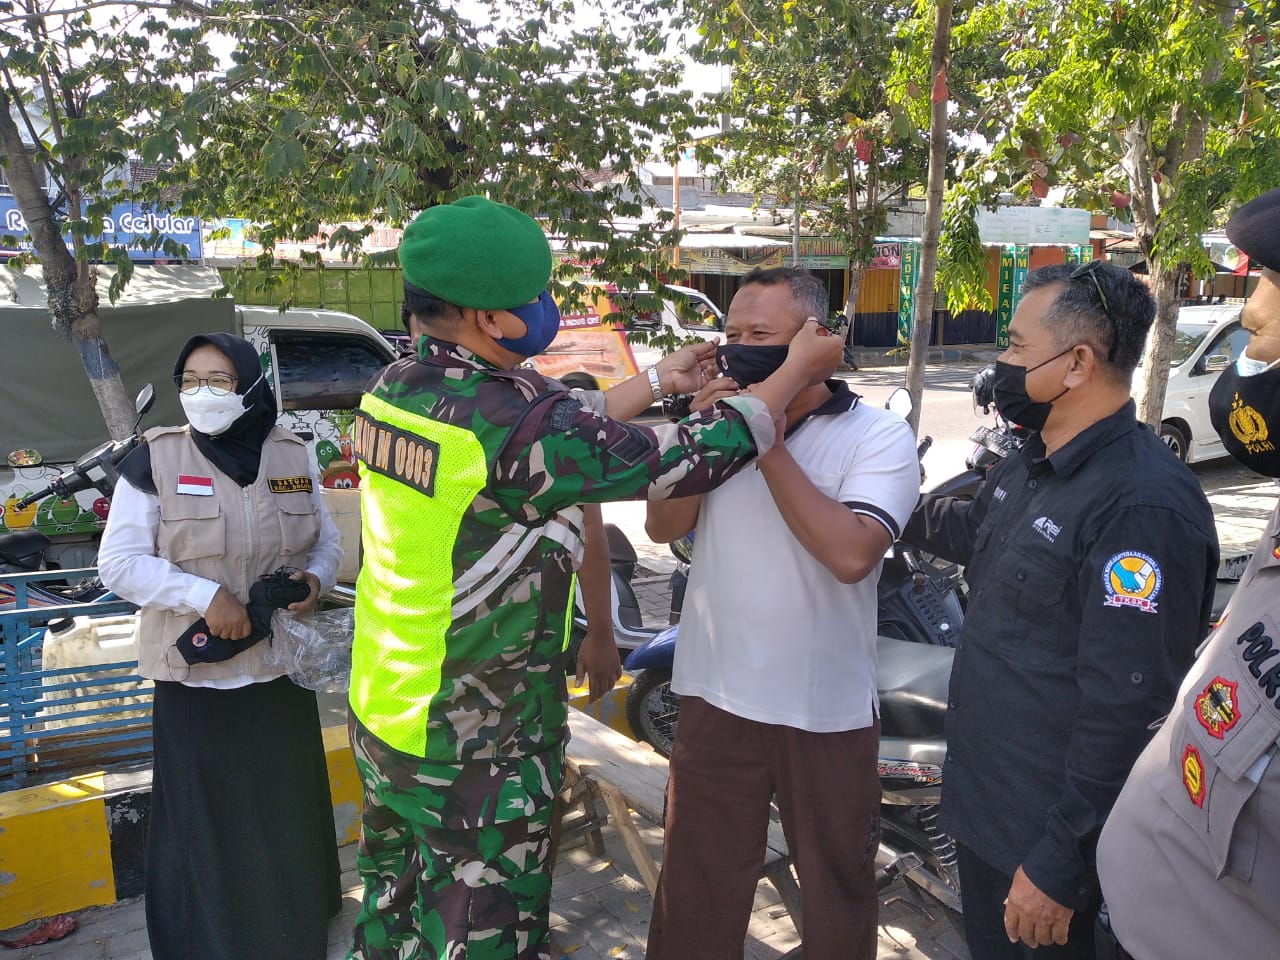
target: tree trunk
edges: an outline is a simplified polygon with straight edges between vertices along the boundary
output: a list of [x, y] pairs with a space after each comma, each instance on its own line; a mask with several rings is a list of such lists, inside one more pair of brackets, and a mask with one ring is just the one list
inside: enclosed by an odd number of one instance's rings
[[56, 333], [72, 340], [80, 357], [111, 437], [119, 440], [130, 435], [135, 419], [133, 405], [124, 388], [118, 367], [101, 335], [95, 272], [92, 265], [77, 261], [67, 249], [48, 196], [40, 183], [34, 159], [25, 146], [10, 112], [11, 103], [7, 91], [0, 89], [0, 156], [14, 197], [21, 211], [41, 264], [51, 322]]
[[[849, 259], [849, 285], [843, 312], [848, 321], [845, 337], [844, 359], [847, 366], [855, 367], [853, 352], [855, 332], [855, 318], [856, 306], [867, 267], [867, 262], [860, 257]], [[849, 159], [846, 163], [846, 209], [849, 223], [857, 226], [857, 234], [863, 234], [866, 229], [863, 221], [859, 214], [858, 187], [858, 176], [855, 160]], [[869, 172], [867, 201], [869, 205], [875, 204], [875, 167], [873, 163]], [[848, 242], [852, 248], [860, 248], [859, 238], [850, 234]]]
[[[1181, 167], [1199, 162], [1205, 151], [1208, 122], [1205, 108], [1199, 98], [1200, 92], [1213, 88], [1221, 78], [1224, 62], [1221, 56], [1210, 57], [1201, 69], [1199, 81], [1188, 94], [1188, 98], [1174, 107], [1170, 120], [1169, 141], [1163, 156], [1156, 156], [1150, 141], [1150, 122], [1144, 119], [1132, 123], [1126, 131], [1125, 160], [1131, 188], [1135, 233], [1146, 261], [1157, 313], [1143, 353], [1137, 416], [1158, 430], [1162, 419], [1179, 309], [1178, 284], [1179, 265], [1156, 255], [1156, 236], [1163, 207], [1153, 175], [1161, 171], [1174, 192], [1181, 186]], [[1218, 26], [1225, 32], [1236, 15], [1237, 2], [1224, 2], [1217, 11]]]
[[912, 400], [912, 411], [908, 419], [913, 431], [918, 433], [921, 411], [925, 370], [936, 290], [935, 285], [948, 141], [947, 118], [947, 96], [937, 96], [940, 87], [945, 88], [945, 73], [948, 63], [953, 7], [953, 0], [938, 0], [930, 63], [933, 96], [931, 106], [929, 159], [920, 269], [914, 300], [914, 313], [906, 378], [906, 384]]
[[855, 311], [856, 305], [867, 268], [866, 263], [861, 261], [850, 261], [849, 270], [849, 288], [843, 311], [844, 315], [848, 320], [848, 327], [845, 334], [844, 363], [853, 368], [856, 362], [854, 358], [855, 346]]
[[1178, 313], [1178, 270], [1176, 265], [1167, 264], [1163, 258], [1157, 257], [1149, 261], [1152, 292], [1157, 304], [1156, 318], [1143, 353], [1143, 371], [1138, 400], [1138, 417], [1158, 429], [1161, 423], [1169, 370], [1172, 359]]

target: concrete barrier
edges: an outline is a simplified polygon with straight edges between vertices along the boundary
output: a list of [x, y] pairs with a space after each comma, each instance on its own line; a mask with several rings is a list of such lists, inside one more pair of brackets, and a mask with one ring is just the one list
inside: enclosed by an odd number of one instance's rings
[[[151, 769], [147, 768], [121, 773], [89, 773], [53, 783], [0, 793], [0, 929], [9, 929], [36, 919], [138, 896], [143, 893], [145, 839], [150, 808]], [[339, 845], [353, 843], [359, 835], [362, 790], [344, 727], [330, 726], [323, 733], [334, 812], [335, 832]]]

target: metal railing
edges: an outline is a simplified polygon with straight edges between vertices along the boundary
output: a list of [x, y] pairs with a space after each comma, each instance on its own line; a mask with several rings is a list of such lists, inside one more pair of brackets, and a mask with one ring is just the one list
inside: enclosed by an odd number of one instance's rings
[[[46, 627], [58, 618], [101, 618], [135, 613], [137, 606], [104, 591], [88, 602], [66, 602], [55, 587], [58, 582], [72, 583], [96, 576], [95, 568], [0, 575], [0, 792], [149, 759], [151, 754], [151, 691], [149, 682], [137, 676], [136, 635], [130, 644], [127, 624], [121, 626], [126, 639], [117, 645], [122, 658], [106, 662], [84, 662], [45, 663]], [[72, 630], [88, 626], [81, 621]]]

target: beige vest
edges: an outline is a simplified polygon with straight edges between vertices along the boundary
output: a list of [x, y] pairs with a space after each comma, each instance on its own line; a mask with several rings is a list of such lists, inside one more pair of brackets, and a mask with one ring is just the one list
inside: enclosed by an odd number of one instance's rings
[[[312, 500], [308, 450], [301, 440], [277, 426], [264, 442], [258, 479], [248, 487], [240, 488], [202, 456], [185, 427], [161, 427], [147, 433], [160, 512], [155, 553], [190, 574], [213, 580], [230, 590], [242, 603], [248, 600], [250, 586], [258, 577], [283, 565], [304, 568], [308, 554], [318, 539], [319, 520]], [[279, 672], [262, 664], [269, 641], [263, 640], [234, 657], [220, 663], [188, 665], [176, 648], [177, 638], [199, 617], [146, 606], [141, 612], [139, 673], [146, 678], [178, 682], [246, 676], [265, 679]]]

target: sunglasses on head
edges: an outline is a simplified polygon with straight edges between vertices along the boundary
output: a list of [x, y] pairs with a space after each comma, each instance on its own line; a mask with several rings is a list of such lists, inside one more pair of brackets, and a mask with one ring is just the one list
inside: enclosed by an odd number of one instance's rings
[[1118, 331], [1116, 322], [1109, 308], [1109, 303], [1096, 274], [1098, 269], [1104, 261], [1095, 259], [1078, 267], [1069, 274], [1069, 279], [1073, 281], [1087, 277], [1091, 280], [1096, 291], [1104, 313], [1112, 328], [1112, 343], [1108, 350], [1106, 359], [1109, 364], [1114, 362], [1116, 350], [1118, 345]]

